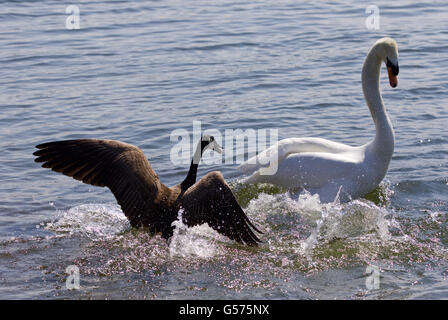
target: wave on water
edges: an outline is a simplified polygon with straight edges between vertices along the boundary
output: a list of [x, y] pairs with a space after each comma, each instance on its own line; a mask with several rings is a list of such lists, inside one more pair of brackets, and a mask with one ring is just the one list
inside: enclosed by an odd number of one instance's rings
[[183, 209], [179, 210], [178, 219], [171, 224], [175, 227], [173, 235], [169, 241], [169, 252], [171, 257], [192, 258], [196, 258], [207, 259], [215, 256], [225, 254], [218, 242], [229, 242], [229, 240], [215, 231], [206, 224], [198, 225], [200, 226], [188, 227], [183, 223], [182, 218]]
[[58, 210], [56, 217], [53, 221], [46, 224], [45, 227], [47, 230], [65, 233], [72, 235], [80, 235], [85, 236], [92, 240], [97, 240], [111, 238], [130, 229], [130, 224], [118, 205], [96, 204], [82, 204], [66, 210]]
[[340, 239], [364, 238], [369, 237], [386, 241], [390, 238], [389, 227], [399, 228], [398, 224], [393, 218], [386, 208], [377, 206], [373, 202], [366, 200], [354, 200], [348, 203], [341, 204], [337, 202], [329, 203], [321, 203], [318, 195], [312, 195], [305, 190], [297, 198], [289, 193], [277, 194], [261, 194], [255, 199], [251, 200], [247, 208], [248, 214], [254, 216], [261, 213], [272, 235], [277, 228], [279, 236], [289, 233], [297, 236], [290, 239], [300, 245], [300, 250], [305, 254], [310, 252], [315, 245], [329, 242]]
[[[266, 231], [265, 235], [267, 244], [281, 245], [282, 241], [286, 240], [284, 236], [290, 241], [294, 242], [298, 250], [306, 254], [317, 244], [324, 243], [339, 239], [357, 238], [370, 236], [385, 241], [390, 238], [389, 227], [399, 228], [398, 224], [391, 216], [386, 208], [377, 206], [373, 202], [366, 200], [356, 200], [343, 204], [337, 202], [325, 204], [320, 203], [318, 195], [312, 195], [305, 191], [296, 197], [288, 192], [275, 194], [261, 192], [251, 199], [245, 209], [247, 215]], [[59, 210], [55, 219], [45, 225], [45, 229], [52, 231], [88, 237], [92, 241], [113, 239], [131, 229], [129, 222], [122, 212], [118, 205], [98, 204], [82, 204], [66, 210]], [[186, 226], [182, 221], [182, 210], [179, 210], [178, 220], [173, 221], [174, 233], [168, 243], [170, 257], [190, 258], [194, 257], [206, 259], [224, 254], [222, 246], [231, 244], [231, 241], [205, 224], [193, 227]]]
[[[132, 228], [118, 205], [96, 204], [82, 204], [66, 210], [59, 210], [55, 219], [51, 222], [44, 224], [45, 229], [57, 232], [84, 236], [94, 241], [111, 239], [116, 238]], [[170, 257], [190, 258], [194, 257], [206, 259], [221, 254], [219, 243], [225, 243], [231, 241], [212, 229], [206, 224], [190, 227], [186, 226], [182, 220], [182, 210], [179, 210], [178, 219], [173, 222], [174, 232], [168, 243]]]
[[[359, 199], [346, 203], [321, 203], [318, 196], [306, 192], [296, 195], [260, 185], [254, 194], [253, 186], [232, 186], [237, 199], [245, 198], [245, 193], [251, 193], [251, 198], [243, 207], [249, 218], [265, 232], [261, 237], [263, 242], [258, 248], [252, 248], [234, 243], [205, 224], [193, 227], [186, 226], [182, 221], [182, 210], [173, 224], [174, 228], [173, 236], [167, 241], [158, 235], [152, 236], [144, 229], [132, 229], [118, 205], [92, 204], [80, 205], [65, 211], [59, 211], [56, 219], [45, 226], [46, 230], [85, 237], [90, 241], [84, 242], [83, 258], [79, 261], [89, 273], [105, 275], [129, 271], [133, 272], [152, 271], [156, 275], [174, 269], [194, 268], [224, 268], [228, 263], [241, 266], [244, 273], [270, 273], [283, 278], [297, 271], [310, 272], [353, 265], [365, 265], [373, 262], [390, 265], [397, 262], [407, 264], [421, 261], [432, 262], [444, 260], [448, 254], [437, 242], [425, 243], [406, 228], [407, 225], [387, 202], [378, 204], [366, 199]], [[440, 218], [437, 214], [428, 215], [429, 223]], [[390, 192], [387, 184], [382, 192], [385, 198]], [[246, 277], [237, 272], [230, 277]], [[224, 275], [219, 273], [220, 280]]]

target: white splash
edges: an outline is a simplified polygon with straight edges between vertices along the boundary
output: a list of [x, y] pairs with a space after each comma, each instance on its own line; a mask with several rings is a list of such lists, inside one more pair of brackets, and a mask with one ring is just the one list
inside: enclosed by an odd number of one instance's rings
[[198, 225], [200, 226], [188, 227], [183, 223], [182, 218], [183, 209], [180, 209], [178, 213], [178, 218], [172, 224], [174, 227], [173, 235], [170, 239], [169, 247], [170, 257], [195, 258], [208, 259], [223, 254], [223, 253], [217, 241], [222, 242], [228, 242], [229, 240], [212, 229], [206, 224]]
[[248, 205], [246, 212], [249, 216], [255, 216], [260, 217], [266, 220], [267, 216], [275, 214], [299, 214], [307, 220], [314, 221], [320, 218], [322, 206], [320, 203], [318, 195], [312, 195], [308, 193], [304, 193], [299, 196], [297, 200], [292, 197], [290, 193], [278, 194], [271, 195], [263, 193], [260, 193], [257, 198], [251, 200]]
[[[390, 214], [386, 208], [377, 206], [372, 202], [363, 199], [341, 204], [336, 200], [332, 203], [321, 203], [318, 195], [311, 195], [309, 192], [305, 191], [297, 195], [291, 195], [290, 193], [271, 195], [260, 193], [256, 199], [251, 199], [246, 212], [254, 214], [262, 218], [263, 221], [272, 220], [275, 215], [289, 216], [300, 215], [311, 228], [311, 232], [308, 237], [304, 240], [299, 241], [300, 247], [296, 249], [297, 253], [310, 257], [313, 249], [316, 244], [331, 241], [337, 239], [342, 239], [368, 237], [372, 237], [376, 240], [386, 241], [390, 239], [389, 227], [392, 226], [396, 227], [397, 222], [390, 218]], [[297, 233], [292, 226], [291, 234]]]
[[53, 221], [46, 224], [45, 228], [52, 231], [61, 232], [65, 232], [71, 234], [80, 234], [88, 237], [93, 240], [105, 239], [114, 236], [123, 232], [130, 228], [130, 224], [118, 205], [92, 204], [83, 204], [67, 210], [62, 210], [58, 211], [57, 218]]

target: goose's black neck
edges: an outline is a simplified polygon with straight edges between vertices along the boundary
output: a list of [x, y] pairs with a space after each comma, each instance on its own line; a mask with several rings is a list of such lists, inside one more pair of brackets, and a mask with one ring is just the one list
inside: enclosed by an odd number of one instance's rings
[[207, 145], [208, 143], [204, 142], [201, 138], [201, 141], [199, 142], [191, 163], [189, 171], [186, 177], [182, 183], [181, 184], [181, 189], [184, 191], [191, 187], [196, 182], [197, 172], [198, 166], [202, 156], [203, 151]]
[[185, 191], [186, 190], [192, 186], [196, 181], [197, 172], [198, 166], [199, 165], [193, 162], [195, 161], [192, 160], [189, 171], [186, 177], [182, 183], [181, 184], [181, 189]]

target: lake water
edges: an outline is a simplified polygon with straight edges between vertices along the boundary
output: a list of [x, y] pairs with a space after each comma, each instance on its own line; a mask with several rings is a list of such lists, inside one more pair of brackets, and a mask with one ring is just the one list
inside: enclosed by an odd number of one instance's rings
[[[249, 3], [238, 1], [93, 1], [72, 1], [80, 9], [80, 30], [66, 29], [66, 4], [59, 1], [2, 1], [0, 7], [0, 299], [104, 298], [190, 299], [444, 299], [448, 298], [448, 72], [448, 3], [444, 1], [375, 1], [380, 10], [380, 30], [369, 30], [365, 25], [367, 1], [260, 1]], [[193, 130], [193, 121], [201, 121], [203, 129], [278, 129], [279, 138], [310, 136], [321, 137], [353, 145], [362, 145], [374, 137], [374, 126], [362, 94], [360, 77], [363, 60], [370, 46], [383, 35], [393, 37], [398, 43], [400, 58], [399, 86], [391, 89], [383, 66], [381, 78], [382, 95], [396, 132], [395, 152], [385, 179], [379, 188], [364, 198], [344, 204], [321, 204], [316, 197], [305, 193], [298, 198], [270, 186], [243, 186], [236, 163], [201, 164], [199, 176], [213, 170], [222, 170], [249, 217], [266, 231], [260, 248], [250, 248], [233, 243], [204, 226], [187, 229], [180, 224], [170, 242], [131, 229], [109, 190], [86, 185], [41, 167], [33, 161], [34, 145], [47, 141], [78, 138], [104, 138], [121, 140], [141, 147], [164, 184], [173, 185], [183, 180], [189, 166], [172, 164], [169, 155], [175, 143], [169, 139], [174, 129]], [[80, 272], [80, 290], [66, 290], [66, 267], [76, 265]]]

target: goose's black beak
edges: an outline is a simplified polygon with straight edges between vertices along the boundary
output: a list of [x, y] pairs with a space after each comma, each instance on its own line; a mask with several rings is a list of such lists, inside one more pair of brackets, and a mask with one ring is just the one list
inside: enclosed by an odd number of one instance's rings
[[393, 63], [387, 58], [386, 66], [387, 66], [389, 81], [391, 87], [395, 88], [398, 84], [398, 79], [397, 77], [399, 73], [399, 68], [398, 63]]

